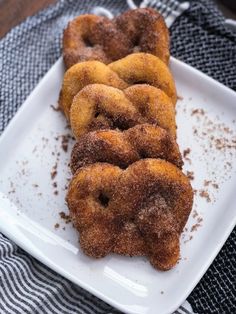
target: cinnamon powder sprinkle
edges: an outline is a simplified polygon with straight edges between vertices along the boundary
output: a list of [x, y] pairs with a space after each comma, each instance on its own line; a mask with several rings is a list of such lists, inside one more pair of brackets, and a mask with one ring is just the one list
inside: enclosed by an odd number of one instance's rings
[[192, 237], [194, 236], [190, 235], [189, 239], [185, 240], [184, 243], [186, 243], [192, 240], [194, 238]]
[[68, 145], [70, 140], [74, 138], [73, 137], [72, 135], [68, 133], [69, 134], [65, 134], [61, 135], [55, 137], [56, 142], [57, 141], [60, 139], [61, 139], [61, 145], [62, 151], [63, 149], [65, 153], [66, 152], [68, 151]]
[[198, 228], [202, 226], [201, 225], [200, 223], [198, 223], [194, 224], [191, 228], [191, 231], [189, 232], [193, 232], [197, 231]]
[[217, 183], [213, 182], [210, 180], [204, 180], [204, 186], [207, 187], [211, 185], [213, 188], [218, 189], [219, 187], [219, 185]]
[[208, 187], [211, 182], [210, 180], [204, 180], [204, 184], [205, 188], [207, 185]]
[[206, 112], [202, 109], [198, 109], [200, 108], [196, 109], [193, 109], [191, 113], [191, 116], [198, 114], [203, 116], [205, 113]]
[[55, 111], [60, 111], [60, 107], [58, 105], [57, 107], [51, 104], [50, 107]]
[[63, 135], [62, 138], [61, 146], [64, 151], [67, 152], [68, 150], [68, 144], [70, 137], [69, 139], [68, 135]]
[[58, 166], [57, 161], [54, 166], [52, 168], [51, 174], [51, 178], [53, 181], [56, 176], [57, 174], [57, 168]]
[[187, 171], [187, 173], [186, 173], [188, 178], [190, 179], [188, 180], [194, 180], [194, 172], [192, 171]]
[[51, 178], [52, 180], [56, 177], [57, 173], [56, 169], [55, 171], [54, 169], [51, 173]]
[[190, 232], [194, 232], [198, 230], [198, 228], [202, 226], [201, 222], [202, 223], [203, 222], [203, 218], [202, 217], [198, 217], [197, 220], [197, 221], [191, 228]]
[[54, 226], [55, 229], [58, 229], [60, 227], [59, 223], [56, 223]]
[[200, 190], [199, 192], [199, 196], [206, 199], [207, 202], [211, 202], [211, 200], [209, 194], [206, 190]]
[[66, 224], [71, 222], [71, 218], [70, 215], [69, 215], [62, 211], [62, 212], [59, 213], [60, 217], [65, 220], [65, 222]]
[[190, 148], [188, 148], [184, 150], [183, 152], [183, 156], [186, 160], [186, 158], [190, 153], [191, 152]]
[[192, 149], [188, 148], [184, 150], [183, 153], [183, 158], [191, 164], [191, 160], [188, 155], [190, 154], [191, 150]]

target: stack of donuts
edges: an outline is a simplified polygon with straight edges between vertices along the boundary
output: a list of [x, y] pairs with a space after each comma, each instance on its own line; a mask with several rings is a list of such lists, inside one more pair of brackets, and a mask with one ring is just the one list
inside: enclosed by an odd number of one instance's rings
[[193, 199], [193, 193], [189, 180], [181, 170], [183, 162], [176, 139], [175, 105], [177, 98], [174, 80], [168, 66], [169, 60], [169, 37], [168, 30], [161, 15], [153, 9], [137, 9], [126, 12], [111, 20], [93, 15], [81, 15], [68, 24], [63, 37], [63, 53], [66, 70], [59, 98], [59, 105], [69, 122], [73, 133], [77, 141], [72, 151], [70, 166], [73, 174], [66, 198], [73, 224], [80, 234], [79, 241], [84, 253], [97, 259], [112, 253], [131, 256], [146, 256], [155, 269], [168, 270], [176, 264], [180, 256], [180, 235], [191, 211]]

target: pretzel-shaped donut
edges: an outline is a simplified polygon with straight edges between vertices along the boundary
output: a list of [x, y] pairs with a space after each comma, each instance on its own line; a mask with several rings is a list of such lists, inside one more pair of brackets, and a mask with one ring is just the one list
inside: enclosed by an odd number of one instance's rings
[[109, 67], [102, 63], [97, 61], [88, 61], [86, 62], [78, 63], [65, 72], [62, 87], [60, 92], [59, 101], [59, 105], [62, 110], [69, 121], [70, 109], [74, 96], [84, 87], [90, 84], [99, 83], [118, 88], [122, 90], [129, 85], [121, 79], [119, 77], [115, 72], [111, 71]]
[[188, 179], [178, 167], [166, 161], [158, 159], [144, 159], [134, 163], [125, 170], [106, 163], [97, 163], [78, 169], [70, 184], [67, 195], [67, 202], [74, 225], [80, 232], [80, 244], [83, 250], [87, 255], [97, 258], [105, 256], [112, 252], [128, 255], [144, 255], [148, 257], [152, 265], [157, 269], [166, 270], [174, 266], [179, 258], [179, 236], [186, 222], [192, 207], [193, 195], [192, 189]]
[[134, 53], [123, 58], [108, 65], [110, 69], [117, 73], [119, 77], [129, 84], [131, 85], [141, 83], [145, 83], [151, 85], [160, 89], [164, 92], [170, 97], [174, 105], [176, 104], [177, 98], [176, 90], [174, 80], [170, 71], [168, 67], [165, 63], [155, 56], [150, 54], [144, 53]]
[[154, 125], [146, 124], [140, 124], [123, 132], [112, 130], [104, 130], [87, 133], [80, 138], [79, 139], [72, 150], [70, 166], [73, 174], [81, 167], [98, 162], [105, 162], [119, 166], [120, 168], [124, 168], [138, 160], [145, 158], [159, 158], [164, 159], [172, 163], [181, 168], [182, 164], [182, 160], [177, 143], [175, 141], [166, 130]]
[[63, 51], [65, 64], [68, 69], [65, 74], [59, 100], [59, 105], [66, 115], [77, 141], [72, 151], [70, 167], [74, 175], [70, 183], [66, 199], [74, 225], [80, 233], [80, 244], [84, 252], [89, 256], [97, 258], [103, 257], [111, 253], [133, 256], [147, 256], [151, 264], [157, 269], [168, 270], [178, 262], [180, 251], [179, 237], [191, 211], [193, 200], [193, 192], [188, 178], [181, 172], [182, 160], [176, 140], [175, 106], [177, 99], [175, 84], [168, 65], [169, 59], [169, 37], [168, 30], [161, 15], [153, 9], [138, 9], [126, 12], [111, 20], [93, 15], [83, 15], [70, 22], [63, 35]]
[[70, 111], [70, 119], [72, 131], [77, 139], [83, 134], [93, 130], [104, 129], [112, 129], [117, 128], [123, 130], [127, 129], [135, 125], [146, 122], [156, 124], [165, 129], [175, 138], [176, 136], [175, 110], [171, 101], [161, 90], [148, 85], [134, 85], [122, 91], [112, 87], [100, 84], [93, 84], [85, 87], [74, 97]]
[[77, 139], [83, 134], [91, 130], [115, 128], [126, 129], [138, 124], [145, 122], [145, 120], [134, 105], [126, 98], [124, 93], [120, 90], [112, 87], [100, 84], [93, 84], [85, 87], [74, 97], [70, 111], [70, 122], [73, 133]]
[[168, 96], [171, 98], [173, 104], [175, 105], [177, 99], [174, 81], [171, 73], [168, 67], [158, 58], [149, 54], [137, 53], [128, 56], [113, 63], [108, 66], [97, 61], [90, 61], [79, 63], [70, 68], [65, 74], [59, 99], [59, 105], [69, 120], [70, 108], [74, 97], [81, 89], [90, 84], [98, 83], [118, 88], [122, 90], [126, 88], [130, 85], [144, 83], [151, 85], [160, 89]]
[[168, 64], [169, 58], [169, 34], [164, 20], [160, 14], [153, 9], [144, 8], [142, 9], [130, 10], [111, 20], [107, 18], [94, 15], [81, 15], [70, 22], [64, 31], [63, 40], [63, 57], [67, 69], [76, 63], [91, 60], [95, 60], [100, 61], [106, 64], [124, 57], [134, 52], [147, 52], [157, 56], [164, 62]]

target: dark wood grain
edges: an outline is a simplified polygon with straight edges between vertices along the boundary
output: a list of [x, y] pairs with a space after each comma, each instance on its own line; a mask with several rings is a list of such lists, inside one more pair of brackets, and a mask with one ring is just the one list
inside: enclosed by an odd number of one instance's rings
[[12, 28], [17, 25], [29, 16], [34, 15], [35, 13], [51, 4], [56, 2], [56, 0], [0, 0], [0, 38], [1, 38]]

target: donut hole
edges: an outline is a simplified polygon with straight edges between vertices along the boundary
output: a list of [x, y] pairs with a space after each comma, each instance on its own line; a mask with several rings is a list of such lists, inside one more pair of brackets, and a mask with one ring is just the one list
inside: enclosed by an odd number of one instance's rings
[[132, 127], [129, 122], [125, 119], [124, 119], [118, 115], [116, 116], [111, 116], [107, 118], [110, 118], [112, 121], [112, 129], [117, 129], [121, 131], [125, 131], [129, 129], [131, 127]]
[[135, 53], [136, 52], [140, 52], [141, 48], [140, 50], [140, 37], [136, 37], [133, 41], [132, 43], [133, 47], [133, 52]]
[[94, 107], [94, 114], [93, 112], [94, 119], [99, 119], [99, 115], [100, 116], [102, 112], [101, 113], [101, 108], [99, 104], [100, 103], [96, 103]]
[[94, 46], [94, 45], [88, 37], [84, 37], [83, 40], [86, 47], [91, 48]]
[[132, 81], [133, 86], [134, 85], [141, 84], [148, 84], [148, 82], [146, 81], [140, 80], [136, 80], [138, 81]]
[[142, 150], [140, 150], [139, 153], [140, 159], [143, 159], [148, 158], [148, 155], [146, 151]]
[[107, 207], [109, 203], [109, 199], [104, 193], [100, 193], [98, 197], [98, 199], [101, 205], [106, 208]]
[[115, 127], [119, 129], [121, 131], [125, 131], [129, 129], [130, 127], [130, 126], [119, 123], [115, 123]]

